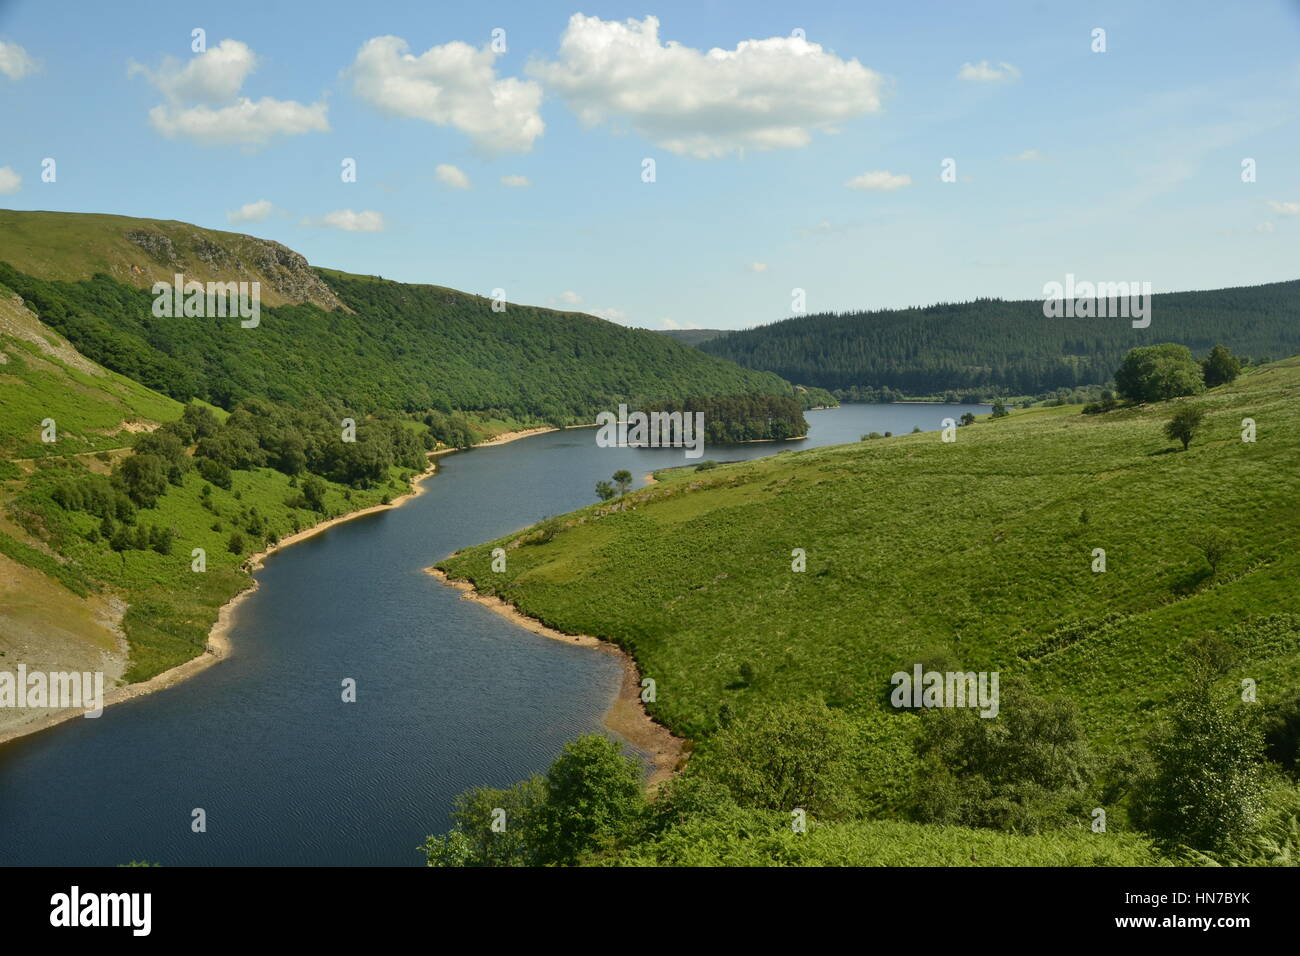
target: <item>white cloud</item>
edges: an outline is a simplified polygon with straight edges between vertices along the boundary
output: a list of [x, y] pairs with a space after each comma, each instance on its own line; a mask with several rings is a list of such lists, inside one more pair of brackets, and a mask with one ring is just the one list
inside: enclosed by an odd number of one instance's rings
[[1272, 233], [1276, 231], [1276, 227], [1274, 223], [1266, 221], [1258, 224], [1255, 228], [1256, 231], [1262, 233]]
[[571, 290], [565, 290], [558, 298], [562, 304], [575, 306], [581, 304], [583, 300], [582, 296]]
[[37, 64], [21, 45], [0, 40], [0, 72], [12, 80], [18, 80], [23, 78], [36, 70]]
[[1300, 202], [1268, 200], [1268, 205], [1277, 215], [1292, 216], [1300, 215]]
[[239, 209], [227, 211], [226, 217], [229, 223], [262, 222], [269, 218], [276, 208], [268, 200], [263, 199], [242, 205]]
[[881, 109], [882, 76], [853, 59], [845, 60], [802, 38], [784, 37], [741, 41], [734, 50], [712, 49], [705, 51], [659, 39], [659, 20], [652, 16], [620, 23], [574, 13], [563, 35], [557, 61], [534, 64], [529, 70], [551, 90], [560, 95], [588, 126], [620, 119], [654, 143], [677, 154], [713, 159], [746, 148], [765, 149], [806, 146], [814, 129], [834, 133], [834, 125]]
[[911, 181], [910, 176], [903, 174], [895, 175], [886, 170], [865, 172], [845, 183], [846, 188], [859, 190], [890, 191], [910, 185]]
[[18, 192], [21, 187], [22, 177], [9, 166], [0, 167], [0, 194], [10, 194]]
[[749, 265], [749, 271], [756, 273], [766, 273], [768, 270], [768, 265], [765, 263], [756, 261]]
[[328, 213], [320, 220], [304, 220], [304, 224], [331, 227], [346, 231], [375, 232], [382, 231], [385, 227], [384, 217], [377, 211], [366, 211], [356, 212], [351, 209], [340, 209]]
[[590, 311], [591, 315], [613, 322], [620, 322], [626, 318], [626, 313], [620, 310], [612, 308], [597, 308]]
[[468, 136], [480, 148], [489, 152], [527, 152], [543, 133], [544, 125], [539, 112], [543, 92], [536, 82], [510, 77], [498, 78], [494, 66], [496, 55], [488, 46], [478, 49], [459, 41], [432, 47], [417, 57], [409, 53], [407, 41], [395, 36], [380, 36], [364, 42], [348, 72], [356, 94], [389, 115], [420, 119], [441, 126], [452, 126]]
[[456, 166], [448, 164], [439, 164], [435, 170], [436, 178], [443, 184], [451, 188], [463, 190], [470, 188], [471, 184], [468, 176]]
[[244, 82], [256, 67], [256, 56], [245, 43], [225, 38], [220, 43], [181, 66], [172, 58], [167, 58], [156, 72], [132, 62], [127, 72], [143, 74], [169, 101], [149, 110], [150, 122], [157, 131], [169, 138], [187, 138], [203, 145], [263, 144], [276, 134], [289, 135], [328, 131], [327, 106], [322, 102], [308, 106], [298, 102], [264, 97], [258, 100], [237, 96]]
[[965, 63], [959, 72], [958, 77], [963, 80], [972, 82], [991, 83], [1018, 80], [1021, 74], [1019, 70], [1011, 64], [1004, 62], [994, 65], [987, 60], [983, 60], [977, 64]]
[[207, 106], [181, 108], [159, 105], [150, 110], [149, 116], [153, 127], [168, 138], [185, 137], [204, 145], [261, 144], [277, 134], [290, 135], [328, 131], [327, 108], [322, 102], [309, 107], [294, 101], [282, 101], [266, 97], [255, 102], [242, 97], [235, 105], [214, 109]]
[[1040, 151], [1036, 149], [1028, 149], [1017, 155], [1009, 158], [1013, 161], [1020, 162], [1037, 162], [1045, 160], [1046, 156]]
[[521, 175], [505, 175], [500, 178], [500, 182], [507, 187], [520, 188], [531, 186], [532, 184], [528, 177]]
[[135, 63], [130, 64], [128, 74], [141, 73], [172, 102], [195, 101], [213, 104], [227, 103], [237, 96], [246, 78], [256, 69], [257, 57], [244, 42], [227, 38], [204, 52], [187, 60], [184, 64], [172, 57], [166, 57], [157, 72]]

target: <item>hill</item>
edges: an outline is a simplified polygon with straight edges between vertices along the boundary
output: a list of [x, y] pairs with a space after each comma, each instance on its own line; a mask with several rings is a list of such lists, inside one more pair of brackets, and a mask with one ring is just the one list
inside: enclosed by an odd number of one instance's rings
[[668, 330], [660, 330], [660, 333], [687, 345], [698, 346], [702, 343], [726, 334], [726, 330], [710, 329], [670, 329]]
[[1179, 342], [1201, 355], [1219, 342], [1259, 362], [1300, 352], [1300, 280], [1220, 290], [1158, 294], [1152, 297], [1150, 328], [1133, 328], [1128, 318], [1044, 318], [1041, 300], [1015, 301], [988, 299], [916, 308], [800, 316], [700, 342], [701, 350], [751, 368], [771, 371], [788, 380], [833, 390], [886, 387], [913, 396], [972, 391], [1025, 395], [1106, 383], [1129, 349], [1158, 342]]
[[[476, 411], [518, 421], [589, 422], [598, 410], [692, 396], [756, 393], [791, 394], [791, 387], [772, 374], [744, 369], [648, 331], [627, 328], [590, 316], [512, 304], [496, 312], [490, 299], [437, 286], [408, 284], [309, 267], [301, 256], [276, 243], [177, 223], [112, 216], [9, 211], [0, 213], [0, 280], [86, 357], [182, 402], [196, 397], [227, 408], [249, 395], [294, 403], [315, 397], [361, 409]], [[171, 280], [177, 272], [200, 281], [262, 281], [263, 311], [256, 329], [228, 319], [155, 318], [151, 283]]]
[[[1069, 407], [1033, 409], [959, 428], [950, 444], [931, 432], [707, 468], [660, 471], [655, 483], [611, 504], [592, 506], [552, 522], [548, 539], [517, 533], [442, 560], [438, 567], [563, 632], [601, 636], [628, 650], [657, 689], [647, 709], [671, 730], [692, 739], [704, 784], [751, 787], [744, 765], [797, 738], [789, 708], [820, 697], [831, 709], [818, 719], [864, 747], [848, 816], [899, 818], [909, 780], [927, 764], [911, 754], [924, 719], [890, 706], [891, 674], [915, 668], [1000, 673], [1003, 687], [1018, 686], [1065, 709], [1033, 726], [1079, 726], [1079, 745], [1096, 754], [1092, 789], [1058, 812], [1086, 831], [1088, 807], [1106, 807], [1114, 830], [1124, 829], [1124, 795], [1140, 780], [1145, 741], [1184, 692], [1203, 647], [1214, 648], [1216, 693], [1236, 700], [1247, 677], [1257, 685], [1261, 711], [1291, 707], [1300, 681], [1300, 507], [1300, 477], [1291, 465], [1300, 455], [1300, 437], [1290, 425], [1300, 413], [1300, 358], [1290, 358], [1186, 401], [1206, 412], [1204, 431], [1185, 453], [1162, 433], [1174, 402], [1086, 416]], [[698, 850], [700, 859], [749, 858], [724, 846], [751, 829], [721, 811], [697, 820], [674, 852], [634, 847], [632, 856], [668, 862]], [[775, 726], [763, 746], [740, 747], [736, 728], [754, 721]], [[832, 859], [861, 858], [846, 848], [863, 837], [846, 828]], [[507, 571], [490, 569], [492, 547], [507, 548]], [[1230, 539], [1226, 554], [1207, 557], [1207, 538]], [[1009, 827], [1052, 830], [1042, 819], [1017, 818]], [[1259, 426], [1257, 442], [1241, 440], [1246, 417]], [[952, 797], [954, 784], [945, 776], [933, 799]], [[1298, 806], [1294, 784], [1283, 787], [1291, 814]], [[717, 774], [719, 753], [741, 766]], [[806, 571], [794, 568], [795, 549], [806, 551]], [[1106, 552], [1104, 572], [1095, 570], [1098, 547]]]

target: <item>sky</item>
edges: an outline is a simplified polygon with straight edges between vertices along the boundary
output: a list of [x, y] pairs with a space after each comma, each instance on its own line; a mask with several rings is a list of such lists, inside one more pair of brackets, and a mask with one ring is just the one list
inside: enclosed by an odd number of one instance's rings
[[1040, 298], [1048, 281], [1149, 281], [1156, 292], [1251, 284], [1300, 278], [1300, 2], [1252, 2], [748, 3], [491, 2], [193, 2], [0, 0], [0, 207], [106, 213], [182, 221], [279, 240], [318, 265], [594, 314], [641, 328], [744, 328], [782, 319], [802, 305], [809, 312], [873, 309], [987, 297]]

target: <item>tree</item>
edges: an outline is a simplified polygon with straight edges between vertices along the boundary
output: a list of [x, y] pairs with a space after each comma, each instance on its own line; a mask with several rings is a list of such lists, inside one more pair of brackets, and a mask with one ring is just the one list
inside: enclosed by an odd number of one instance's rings
[[1234, 381], [1241, 371], [1241, 362], [1231, 352], [1227, 347], [1220, 344], [1214, 346], [1209, 354], [1201, 363], [1206, 387], [1211, 388]]
[[1009, 413], [1004, 403], [999, 400], [993, 404], [991, 412], [991, 417], [995, 419], [1008, 416]]
[[1073, 701], [1038, 697], [1015, 685], [1007, 685], [1000, 694], [1000, 713], [996, 719], [984, 719], [974, 708], [938, 708], [923, 712], [915, 745], [918, 762], [912, 801], [913, 814], [921, 821], [1012, 830], [1018, 832], [1036, 832], [1060, 823], [1071, 800], [1084, 793], [1095, 766]]
[[311, 510], [322, 513], [325, 511], [324, 497], [327, 489], [325, 483], [315, 475], [310, 475], [302, 482], [302, 495], [307, 507]]
[[975, 414], [968, 412], [962, 415], [960, 419], [961, 424], [965, 426], [972, 425], [975, 423], [976, 419]]
[[613, 497], [617, 493], [610, 481], [602, 480], [596, 483], [595, 492], [600, 501], [607, 501]]
[[1184, 405], [1179, 407], [1164, 428], [1164, 433], [1167, 438], [1181, 441], [1185, 452], [1188, 448], [1190, 443], [1203, 422], [1204, 416], [1203, 410], [1196, 406]]
[[856, 768], [854, 742], [858, 736], [853, 720], [841, 711], [829, 709], [822, 700], [760, 705], [711, 737], [707, 751], [698, 756], [700, 772], [725, 785], [740, 805], [760, 809], [790, 811], [800, 807], [815, 817], [831, 818], [847, 814], [852, 809]]
[[1192, 537], [1191, 542], [1203, 555], [1210, 567], [1212, 575], [1216, 575], [1219, 564], [1235, 547], [1234, 538], [1227, 532], [1218, 528], [1207, 528]]
[[576, 863], [583, 854], [611, 846], [634, 824], [646, 809], [640, 782], [641, 768], [635, 760], [624, 755], [619, 745], [603, 735], [587, 734], [567, 745], [545, 775], [545, 799], [538, 812], [540, 863], [570, 865]]
[[1242, 710], [1232, 708], [1213, 694], [1210, 682], [1198, 681], [1176, 699], [1168, 724], [1150, 743], [1156, 771], [1140, 785], [1136, 807], [1138, 819], [1157, 836], [1203, 850], [1214, 851], [1229, 848], [1249, 834], [1262, 808], [1261, 756], [1263, 748], [1262, 734]]
[[243, 536], [240, 532], [236, 531], [231, 533], [228, 540], [227, 548], [230, 553], [238, 555], [242, 553], [245, 548], [245, 544]]
[[628, 494], [632, 481], [632, 475], [627, 469], [620, 469], [612, 475], [613, 482], [618, 488], [618, 493], [620, 496]]
[[1155, 402], [1197, 393], [1205, 389], [1202, 370], [1186, 346], [1168, 343], [1131, 349], [1114, 375], [1117, 392], [1124, 398], [1135, 403]]
[[133, 454], [122, 462], [117, 474], [124, 491], [135, 504], [143, 508], [151, 508], [165, 491], [168, 483], [168, 467], [164, 459], [152, 454]]

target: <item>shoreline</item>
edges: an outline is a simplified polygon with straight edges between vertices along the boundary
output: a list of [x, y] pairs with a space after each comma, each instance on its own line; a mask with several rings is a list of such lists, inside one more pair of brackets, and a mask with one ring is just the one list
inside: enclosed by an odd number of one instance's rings
[[[378, 504], [331, 518], [281, 539], [278, 543], [249, 556], [242, 564], [250, 575], [250, 584], [235, 594], [219, 608], [217, 619], [210, 628], [203, 650], [195, 656], [144, 681], [121, 685], [104, 691], [103, 706], [106, 711], [109, 706], [172, 687], [230, 656], [233, 649], [230, 637], [234, 613], [239, 604], [259, 588], [261, 584], [251, 575], [261, 568], [265, 559], [280, 550], [319, 534], [337, 525], [363, 516], [396, 508], [424, 492], [423, 481], [438, 474], [437, 456], [458, 451], [451, 448], [429, 452], [426, 470], [410, 478], [410, 489], [386, 505]], [[28, 723], [0, 732], [0, 746], [54, 727], [66, 721], [83, 717], [83, 709], [52, 710]], [[472, 448], [505, 444], [534, 435], [557, 430], [551, 426], [502, 433]]]
[[667, 728], [653, 720], [640, 698], [641, 676], [638, 664], [630, 653], [612, 642], [594, 636], [567, 634], [523, 613], [514, 605], [498, 597], [481, 593], [468, 580], [452, 579], [438, 567], [428, 567], [425, 572], [441, 582], [462, 592], [461, 597], [484, 606], [529, 632], [557, 641], [615, 655], [619, 658], [623, 673], [620, 686], [604, 717], [604, 726], [651, 756], [651, 771], [645, 785], [651, 794], [677, 773], [685, 758], [687, 740], [675, 736]]

